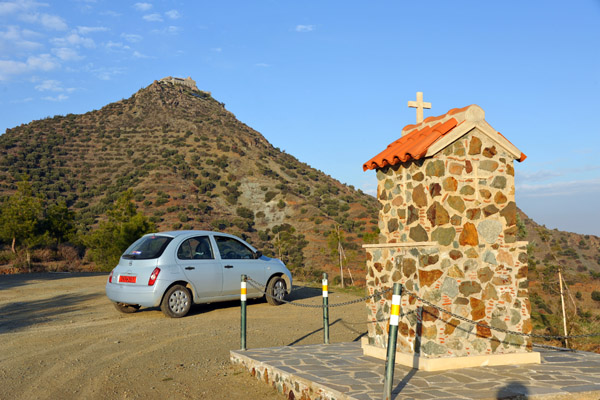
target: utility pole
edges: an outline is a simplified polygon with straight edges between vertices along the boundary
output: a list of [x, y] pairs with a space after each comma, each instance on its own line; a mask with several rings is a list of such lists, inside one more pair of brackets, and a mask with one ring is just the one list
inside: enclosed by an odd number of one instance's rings
[[[566, 317], [564, 301], [563, 288], [563, 283], [561, 271], [561, 269], [559, 266], [558, 272], [560, 291], [561, 303], [563, 320], [564, 336], [568, 336], [567, 331]], [[568, 348], [568, 342], [566, 338], [565, 337], [564, 342], [566, 347]]]

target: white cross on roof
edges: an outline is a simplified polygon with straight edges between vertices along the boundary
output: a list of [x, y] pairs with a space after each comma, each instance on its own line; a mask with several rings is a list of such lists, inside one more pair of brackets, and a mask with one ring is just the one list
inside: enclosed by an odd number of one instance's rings
[[427, 102], [423, 102], [423, 92], [417, 92], [416, 96], [418, 100], [414, 101], [408, 101], [408, 107], [414, 108], [418, 109], [416, 111], [416, 122], [419, 123], [423, 122], [423, 110], [424, 108], [429, 109], [431, 109], [431, 103]]

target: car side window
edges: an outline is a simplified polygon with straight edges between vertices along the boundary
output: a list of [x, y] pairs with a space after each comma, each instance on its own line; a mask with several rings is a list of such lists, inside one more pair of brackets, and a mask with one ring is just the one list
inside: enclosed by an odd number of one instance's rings
[[195, 237], [185, 240], [180, 246], [177, 253], [177, 257], [182, 260], [201, 259], [214, 259], [213, 253], [208, 236], [198, 236], [200, 237]]
[[216, 242], [222, 259], [254, 259], [254, 252], [249, 248], [239, 241], [232, 238], [219, 236], [215, 236], [215, 240]]

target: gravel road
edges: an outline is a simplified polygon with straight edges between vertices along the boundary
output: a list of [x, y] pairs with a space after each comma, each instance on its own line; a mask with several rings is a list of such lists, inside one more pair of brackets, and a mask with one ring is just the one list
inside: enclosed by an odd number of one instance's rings
[[[284, 399], [274, 389], [254, 379], [245, 371], [229, 364], [229, 350], [239, 348], [239, 302], [232, 302], [193, 306], [189, 315], [180, 319], [171, 319], [164, 316], [158, 308], [147, 308], [128, 315], [117, 312], [103, 292], [107, 274], [44, 274], [0, 275], [0, 399]], [[285, 305], [274, 307], [261, 300], [248, 303], [248, 348], [258, 348], [323, 343], [321, 310]], [[366, 331], [366, 310], [363, 302], [330, 310], [330, 339], [332, 343], [358, 340]], [[307, 304], [320, 304], [320, 289], [299, 286], [294, 288], [290, 299]], [[334, 289], [330, 294], [330, 304], [356, 299], [352, 294], [336, 293]]]

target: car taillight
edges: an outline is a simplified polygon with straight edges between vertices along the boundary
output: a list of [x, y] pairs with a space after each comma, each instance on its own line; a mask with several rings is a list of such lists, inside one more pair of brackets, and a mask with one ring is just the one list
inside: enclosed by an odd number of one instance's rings
[[148, 282], [148, 286], [153, 286], [160, 272], [160, 270], [159, 268], [155, 268], [152, 273]]
[[112, 283], [113, 273], [113, 271], [111, 271], [108, 278], [108, 282], [111, 283]]

